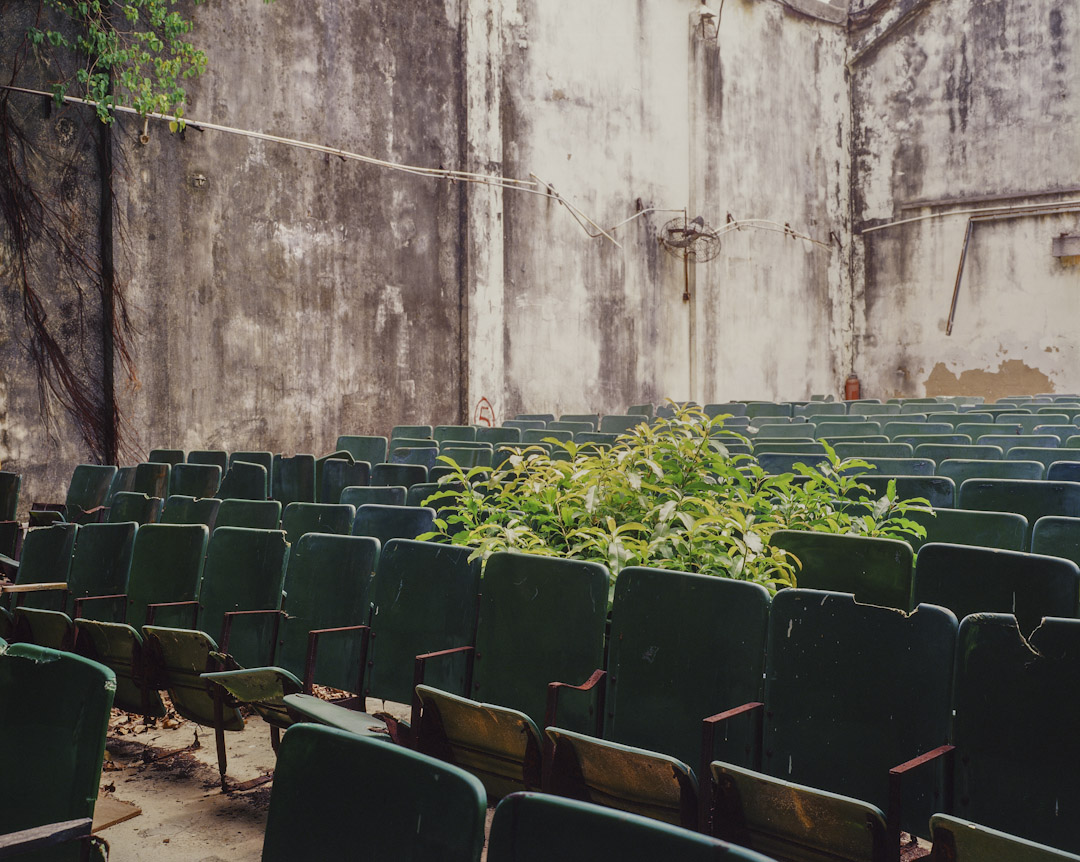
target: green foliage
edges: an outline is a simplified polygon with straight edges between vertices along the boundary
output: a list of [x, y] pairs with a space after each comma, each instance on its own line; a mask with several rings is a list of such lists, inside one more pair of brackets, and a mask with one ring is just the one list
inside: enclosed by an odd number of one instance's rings
[[799, 465], [799, 474], [767, 475], [750, 455], [730, 454], [724, 443], [746, 439], [723, 429], [723, 416], [711, 420], [697, 408], [684, 408], [673, 417], [637, 426], [610, 448], [553, 441], [551, 455], [542, 447], [517, 448], [501, 466], [489, 473], [480, 467], [465, 471], [444, 456], [458, 470], [444, 480], [459, 487], [434, 493], [427, 502], [443, 505], [435, 532], [421, 537], [475, 547], [475, 558], [506, 549], [604, 562], [615, 577], [624, 566], [651, 566], [755, 581], [771, 589], [795, 585], [797, 562], [787, 552], [768, 544], [776, 529], [788, 528], [900, 538], [925, 534], [922, 527], [903, 516], [911, 507], [924, 508], [925, 501], [898, 501], [893, 483], [885, 497], [874, 501], [857, 476], [871, 466], [860, 459], [840, 460], [830, 447], [820, 470]]
[[[77, 58], [78, 66], [73, 75], [52, 83], [52, 92], [59, 103], [74, 85], [80, 97], [95, 101], [99, 118], [106, 123], [112, 123], [114, 108], [119, 105], [131, 106], [142, 116], [157, 112], [182, 117], [186, 98], [183, 82], [201, 74], [207, 66], [207, 56], [186, 39], [192, 28], [192, 22], [173, 9], [180, 0], [43, 0], [44, 7], [57, 13], [58, 29], [31, 28], [28, 32], [29, 41], [46, 61], [59, 52], [68, 52]], [[70, 60], [49, 65], [53, 68], [70, 68]]]

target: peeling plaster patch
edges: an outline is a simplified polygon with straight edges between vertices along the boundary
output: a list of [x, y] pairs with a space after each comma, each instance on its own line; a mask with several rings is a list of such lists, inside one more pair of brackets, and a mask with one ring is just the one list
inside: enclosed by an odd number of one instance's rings
[[959, 377], [948, 369], [945, 363], [938, 363], [925, 381], [925, 397], [943, 395], [983, 395], [988, 403], [1004, 396], [1021, 395], [1056, 391], [1051, 378], [1038, 369], [1032, 368], [1020, 360], [1012, 359], [999, 364], [997, 371], [974, 369], [961, 372]]

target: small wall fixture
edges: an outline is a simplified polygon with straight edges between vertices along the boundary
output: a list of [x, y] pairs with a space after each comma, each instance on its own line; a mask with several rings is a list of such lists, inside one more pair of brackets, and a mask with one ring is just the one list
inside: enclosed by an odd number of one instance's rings
[[718, 37], [720, 14], [707, 6], [703, 0], [696, 13], [697, 19], [697, 26], [700, 30], [701, 39], [708, 41], [716, 42]]
[[1052, 239], [1052, 255], [1057, 258], [1080, 256], [1080, 235], [1076, 234], [1069, 235], [1064, 233]]

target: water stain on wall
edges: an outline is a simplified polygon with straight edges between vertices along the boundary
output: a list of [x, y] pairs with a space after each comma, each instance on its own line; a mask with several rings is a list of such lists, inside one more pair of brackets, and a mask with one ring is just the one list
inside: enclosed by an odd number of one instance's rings
[[1010, 359], [999, 364], [997, 371], [978, 369], [965, 370], [958, 376], [949, 370], [945, 363], [938, 363], [925, 381], [925, 393], [927, 397], [943, 395], [983, 395], [987, 403], [1006, 396], [1054, 392], [1054, 383], [1044, 372], [1026, 365], [1022, 360]]

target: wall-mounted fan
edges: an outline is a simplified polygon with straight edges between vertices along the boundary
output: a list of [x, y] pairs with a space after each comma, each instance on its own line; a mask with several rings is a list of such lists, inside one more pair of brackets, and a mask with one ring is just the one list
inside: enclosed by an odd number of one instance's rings
[[659, 242], [667, 252], [678, 259], [690, 262], [702, 262], [711, 260], [719, 254], [721, 249], [721, 242], [715, 231], [705, 223], [703, 217], [699, 216], [687, 222], [686, 215], [680, 215], [668, 221], [660, 231]]

